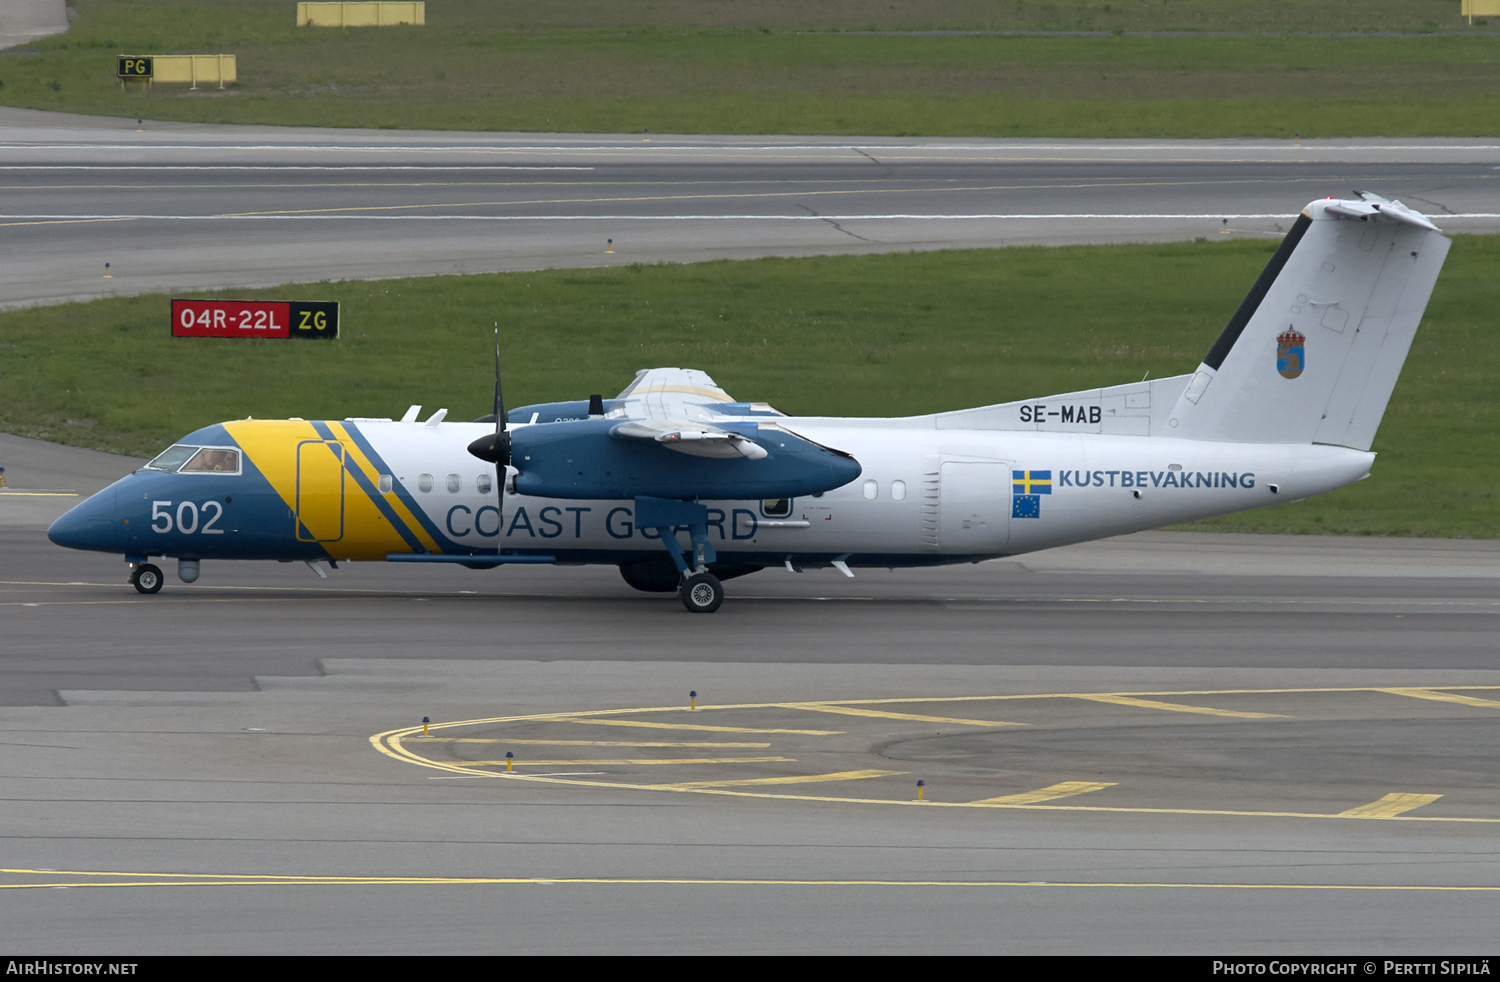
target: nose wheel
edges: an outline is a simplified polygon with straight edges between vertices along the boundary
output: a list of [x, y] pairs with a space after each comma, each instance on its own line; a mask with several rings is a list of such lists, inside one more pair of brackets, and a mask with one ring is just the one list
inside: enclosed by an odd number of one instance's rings
[[137, 591], [143, 594], [155, 594], [161, 590], [163, 583], [163, 575], [160, 569], [152, 564], [146, 563], [135, 567], [130, 576], [130, 581]]
[[702, 572], [684, 577], [678, 591], [683, 604], [689, 612], [700, 613], [711, 613], [717, 610], [723, 602], [724, 592], [720, 581], [712, 573]]

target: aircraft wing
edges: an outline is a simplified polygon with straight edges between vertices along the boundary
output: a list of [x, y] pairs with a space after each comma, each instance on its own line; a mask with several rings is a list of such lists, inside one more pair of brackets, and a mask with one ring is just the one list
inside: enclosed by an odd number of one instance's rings
[[717, 406], [735, 402], [706, 373], [697, 370], [674, 368], [657, 368], [639, 371], [634, 381], [616, 397], [623, 403], [610, 413], [634, 420], [657, 422], [682, 422], [706, 420], [718, 414]]
[[765, 449], [749, 439], [740, 427], [725, 427], [709, 422], [734, 400], [705, 373], [697, 370], [674, 368], [640, 370], [633, 382], [617, 396], [617, 404], [607, 413], [608, 418], [624, 420], [609, 431], [615, 439], [653, 441], [667, 448], [694, 456], [761, 459], [767, 455]]

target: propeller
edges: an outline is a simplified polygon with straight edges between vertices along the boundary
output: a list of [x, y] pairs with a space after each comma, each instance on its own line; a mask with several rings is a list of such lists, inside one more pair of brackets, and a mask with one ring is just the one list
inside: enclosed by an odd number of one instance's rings
[[471, 455], [496, 465], [497, 492], [503, 512], [504, 487], [511, 458], [511, 442], [507, 427], [506, 411], [503, 400], [500, 371], [500, 353], [498, 333], [498, 322], [495, 328], [495, 393], [494, 400], [495, 432], [472, 441], [466, 448]]

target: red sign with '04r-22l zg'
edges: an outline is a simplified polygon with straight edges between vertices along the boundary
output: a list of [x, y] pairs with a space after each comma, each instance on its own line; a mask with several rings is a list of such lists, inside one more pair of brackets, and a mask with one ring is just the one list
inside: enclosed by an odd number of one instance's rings
[[276, 302], [173, 299], [172, 304], [172, 335], [176, 337], [336, 338], [338, 333], [338, 304], [334, 302]]

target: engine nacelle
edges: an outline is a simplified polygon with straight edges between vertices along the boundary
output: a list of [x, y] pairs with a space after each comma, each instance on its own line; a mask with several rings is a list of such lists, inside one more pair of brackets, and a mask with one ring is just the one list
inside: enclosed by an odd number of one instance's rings
[[852, 456], [822, 446], [780, 429], [736, 428], [742, 437], [767, 451], [761, 459], [706, 457], [680, 452], [649, 439], [619, 439], [610, 435], [618, 420], [594, 419], [515, 427], [511, 432], [511, 463], [518, 471], [515, 487], [518, 494], [575, 499], [629, 499], [641, 496], [675, 499], [750, 499], [792, 497], [825, 492], [857, 480], [863, 470]]

